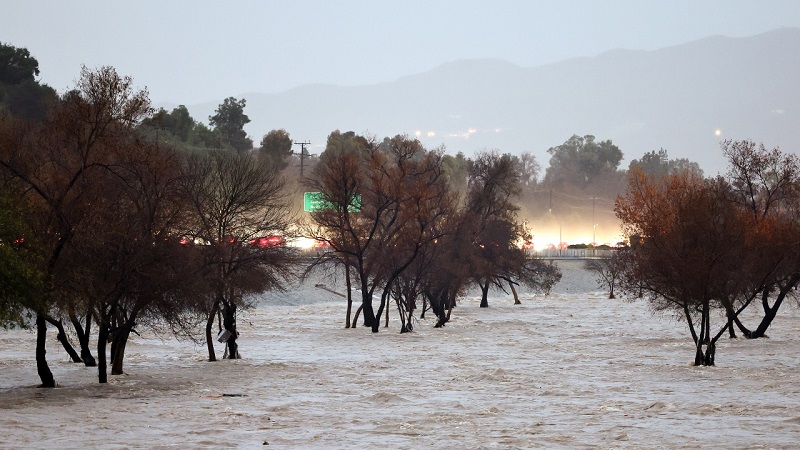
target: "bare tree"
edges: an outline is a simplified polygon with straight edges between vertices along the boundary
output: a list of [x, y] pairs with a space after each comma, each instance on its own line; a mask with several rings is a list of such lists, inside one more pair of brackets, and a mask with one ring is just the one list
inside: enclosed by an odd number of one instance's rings
[[[373, 141], [352, 132], [342, 133], [337, 130], [329, 136], [325, 151], [320, 156], [320, 161], [312, 171], [312, 176], [304, 180], [308, 189], [321, 194], [325, 205], [320, 211], [312, 212], [312, 222], [306, 225], [305, 234], [316, 241], [325, 244], [325, 249], [319, 253], [308, 269], [313, 270], [318, 267], [339, 266], [343, 267], [347, 286], [347, 297], [346, 328], [351, 326], [350, 318], [352, 307], [352, 290], [353, 274], [359, 283], [363, 280], [368, 280], [372, 269], [364, 257], [373, 240], [366, 239], [361, 242], [358, 238], [365, 235], [364, 217], [361, 213], [362, 206], [356, 204], [361, 195], [362, 187], [367, 181], [365, 172], [360, 170], [368, 152], [375, 145]], [[363, 310], [365, 326], [372, 326], [375, 316], [372, 306], [372, 298], [373, 290], [364, 288], [362, 283], [360, 305], [356, 312], [356, 319]]]
[[800, 161], [796, 155], [783, 153], [777, 148], [770, 150], [751, 141], [724, 141], [721, 145], [723, 152], [728, 159], [729, 167], [726, 178], [731, 185], [733, 201], [751, 213], [755, 221], [752, 232], [759, 235], [760, 249], [748, 255], [748, 260], [753, 261], [752, 270], [756, 276], [749, 278], [752, 284], [739, 300], [745, 308], [758, 298], [763, 311], [761, 321], [755, 329], [751, 330], [742, 323], [732, 304], [728, 305], [728, 315], [746, 338], [758, 338], [763, 336], [776, 316], [781, 305], [786, 298], [793, 295], [800, 280], [800, 243], [796, 240], [798, 220], [800, 216], [800, 192], [797, 185], [800, 180]]
[[[328, 243], [333, 254], [348, 267], [352, 268], [361, 289], [361, 311], [364, 315], [364, 325], [377, 332], [379, 328], [379, 318], [387, 309], [389, 299], [402, 287], [401, 277], [413, 264], [424, 247], [433, 243], [437, 239], [436, 224], [443, 220], [452, 204], [442, 166], [442, 153], [438, 151], [426, 151], [418, 141], [401, 136], [386, 140], [379, 145], [364, 138], [351, 136], [349, 141], [329, 140], [329, 148], [322, 156], [308, 184], [310, 188], [321, 192], [328, 206], [312, 214], [312, 218], [318, 226], [314, 238]], [[377, 312], [373, 307], [373, 296], [376, 291], [381, 293]], [[407, 312], [408, 304], [400, 307]], [[359, 207], [353, 207], [359, 198]]]
[[[415, 308], [415, 301], [419, 277], [408, 269], [419, 260], [424, 248], [434, 246], [443, 235], [441, 224], [454, 212], [452, 206], [455, 198], [449, 191], [442, 164], [442, 152], [438, 151], [427, 152], [416, 142], [398, 136], [388, 142], [388, 150], [396, 162], [393, 173], [395, 194], [402, 209], [395, 223], [396, 234], [386, 234], [391, 238], [381, 242], [385, 253], [393, 256], [383, 259], [384, 264], [385, 278], [378, 315], [388, 306], [388, 300], [393, 291], [397, 294], [395, 298], [401, 318], [401, 332], [411, 331], [411, 316]], [[373, 332], [378, 330], [373, 325]]]
[[587, 260], [584, 265], [586, 270], [593, 272], [597, 275], [596, 281], [598, 285], [607, 288], [609, 292], [609, 299], [616, 299], [615, 290], [619, 283], [619, 278], [623, 274], [625, 258], [619, 253], [626, 250], [620, 249], [613, 252], [609, 258], [593, 259]]
[[246, 295], [272, 289], [283, 289], [283, 281], [290, 277], [297, 262], [295, 250], [284, 244], [294, 238], [293, 219], [284, 180], [274, 167], [260, 164], [252, 154], [221, 151], [209, 154], [190, 156], [186, 164], [182, 192], [191, 209], [189, 224], [181, 234], [204, 245], [201, 252], [211, 272], [208, 278], [214, 296], [203, 306], [206, 314], [206, 339], [210, 362], [216, 359], [211, 331], [217, 314], [222, 315], [226, 340], [226, 352], [229, 358], [238, 358], [236, 314], [237, 308], [250, 306], [246, 301]]
[[469, 188], [466, 201], [464, 230], [471, 238], [473, 280], [480, 286], [482, 294], [480, 307], [488, 307], [488, 291], [493, 286], [505, 290], [506, 283], [515, 292], [514, 286], [521, 282], [532, 288], [546, 291], [562, 277], [557, 267], [546, 264], [534, 256], [526, 253], [519, 247], [519, 243], [529, 237], [524, 228], [517, 218], [519, 207], [514, 201], [522, 189], [521, 172], [514, 159], [507, 154], [501, 155], [497, 152], [483, 152], [478, 154], [470, 164]]

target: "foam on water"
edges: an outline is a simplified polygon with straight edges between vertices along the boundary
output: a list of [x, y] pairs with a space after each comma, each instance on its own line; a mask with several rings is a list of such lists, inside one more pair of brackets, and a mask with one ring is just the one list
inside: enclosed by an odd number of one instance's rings
[[[550, 296], [522, 293], [522, 305], [513, 306], [510, 296], [494, 292], [488, 309], [479, 309], [477, 294], [462, 299], [447, 327], [434, 330], [432, 318], [416, 321], [414, 333], [400, 334], [395, 310], [390, 313], [390, 327], [375, 335], [365, 328], [344, 329], [344, 299], [307, 283], [290, 293], [265, 295], [254, 309], [239, 318], [242, 360], [205, 363], [205, 347], [150, 335], [133, 336], [127, 348], [126, 375], [112, 377], [109, 385], [97, 385], [95, 370], [72, 363], [51, 335], [47, 354], [60, 388], [49, 390], [35, 389], [34, 334], [18, 330], [0, 332], [0, 410], [4, 424], [0, 447], [178, 446], [182, 447], [259, 446], [264, 442], [298, 448], [419, 448], [644, 447], [791, 448], [800, 443], [800, 310], [786, 304], [769, 332], [771, 338], [752, 341], [722, 339], [718, 347], [716, 368], [692, 367], [693, 346], [685, 324], [667, 315], [653, 314], [645, 303], [607, 299], [589, 276], [573, 264]], [[327, 287], [339, 291], [341, 285], [329, 280]]]

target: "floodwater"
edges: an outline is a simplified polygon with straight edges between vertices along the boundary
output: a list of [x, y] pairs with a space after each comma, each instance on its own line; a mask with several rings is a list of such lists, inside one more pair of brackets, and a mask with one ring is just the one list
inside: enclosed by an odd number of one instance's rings
[[[668, 315], [652, 313], [643, 301], [609, 300], [575, 262], [563, 264], [565, 277], [549, 297], [521, 292], [522, 305], [513, 306], [511, 297], [499, 291], [490, 297], [490, 309], [479, 309], [477, 295], [464, 298], [446, 327], [434, 330], [432, 318], [416, 321], [414, 333], [399, 334], [399, 320], [392, 310], [390, 327], [375, 335], [365, 328], [343, 329], [345, 300], [308, 284], [289, 294], [265, 295], [257, 307], [239, 316], [241, 359], [206, 363], [204, 346], [142, 331], [128, 345], [124, 375], [111, 377], [107, 385], [96, 384], [96, 370], [71, 363], [51, 332], [47, 356], [60, 388], [38, 389], [34, 357], [35, 335], [22, 330], [0, 331], [0, 448], [145, 448], [261, 447], [265, 444], [290, 448], [770, 448], [799, 448], [800, 437], [800, 310], [794, 305], [785, 305], [768, 333], [769, 340], [720, 339], [715, 367], [692, 367], [693, 346], [685, 323]], [[327, 287], [341, 289], [331, 280]]]

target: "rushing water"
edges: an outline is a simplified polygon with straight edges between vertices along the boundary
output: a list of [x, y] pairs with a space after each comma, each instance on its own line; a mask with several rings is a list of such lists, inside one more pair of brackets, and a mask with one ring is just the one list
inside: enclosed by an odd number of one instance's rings
[[[514, 306], [509, 296], [498, 292], [490, 297], [490, 309], [481, 309], [475, 296], [463, 299], [446, 328], [434, 329], [432, 319], [416, 321], [414, 333], [399, 334], [399, 320], [392, 310], [390, 327], [374, 335], [365, 328], [343, 329], [345, 300], [309, 284], [287, 294], [265, 295], [256, 308], [239, 316], [241, 359], [206, 363], [204, 346], [147, 333], [132, 337], [126, 352], [126, 375], [111, 377], [108, 385], [97, 385], [95, 369], [72, 363], [51, 334], [47, 355], [60, 388], [35, 389], [34, 334], [23, 331], [0, 331], [0, 448], [167, 447], [258, 447], [266, 443], [296, 448], [572, 448], [579, 447], [694, 448], [798, 448], [800, 442], [800, 309], [786, 304], [764, 340], [724, 339], [718, 344], [716, 367], [692, 367], [693, 347], [685, 323], [667, 315], [652, 313], [645, 303], [608, 299], [575, 263], [564, 263], [565, 278], [549, 297], [521, 292], [523, 305]], [[336, 281], [327, 284], [338, 291]]]

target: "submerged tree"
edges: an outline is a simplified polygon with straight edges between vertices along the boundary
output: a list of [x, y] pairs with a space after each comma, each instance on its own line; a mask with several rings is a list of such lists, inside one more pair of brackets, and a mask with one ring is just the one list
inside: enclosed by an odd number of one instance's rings
[[[113, 163], [119, 149], [126, 140], [133, 138], [135, 125], [150, 112], [147, 92], [134, 90], [130, 78], [119, 76], [113, 68], [105, 67], [95, 71], [84, 68], [75, 90], [66, 93], [45, 122], [40, 124], [23, 126], [11, 124], [11, 128], [4, 130], [13, 139], [0, 149], [0, 164], [9, 175], [26, 187], [31, 202], [36, 202], [38, 210], [43, 212], [41, 223], [43, 228], [37, 231], [43, 242], [43, 271], [46, 288], [41, 305], [46, 305], [37, 310], [37, 366], [43, 386], [52, 387], [55, 383], [45, 358], [45, 320], [60, 288], [68, 281], [58, 276], [64, 250], [71, 244], [74, 237], [86, 231], [84, 225], [98, 205], [90, 195], [98, 178], [104, 176], [115, 167]], [[101, 354], [101, 364], [106, 362]]]
[[211, 331], [216, 317], [221, 313], [227, 337], [225, 350], [229, 358], [239, 358], [235, 313], [238, 308], [250, 306], [246, 301], [247, 295], [271, 289], [283, 289], [283, 280], [289, 278], [297, 261], [294, 250], [286, 244], [294, 235], [285, 182], [275, 168], [260, 165], [253, 154], [221, 151], [209, 154], [190, 156], [185, 166], [182, 189], [183, 197], [190, 207], [188, 225], [182, 234], [202, 244], [201, 251], [209, 272], [207, 279], [213, 295], [202, 307], [206, 317], [206, 339], [210, 361], [216, 360]]
[[[637, 167], [631, 170], [627, 195], [618, 198], [616, 211], [628, 236], [636, 237], [626, 255], [622, 280], [626, 288], [643, 292], [657, 308], [674, 308], [685, 316], [697, 348], [695, 365], [714, 365], [715, 343], [726, 330], [734, 338], [736, 325], [746, 338], [763, 337], [785, 299], [794, 295], [794, 289], [800, 282], [799, 199], [797, 187], [800, 165], [795, 155], [784, 155], [777, 149], [770, 151], [749, 141], [726, 141], [721, 145], [730, 162], [728, 176], [704, 180], [694, 171], [674, 172], [660, 178], [649, 176]], [[754, 331], [744, 326], [740, 314], [754, 303], [763, 309], [761, 322]], [[711, 332], [712, 311], [717, 311], [726, 318], [716, 333]]]
[[472, 274], [473, 260], [472, 255], [474, 251], [472, 239], [465, 231], [467, 221], [463, 211], [457, 211], [444, 225], [442, 236], [434, 246], [427, 248], [424, 254], [427, 262], [425, 271], [420, 281], [420, 288], [421, 292], [437, 319], [434, 327], [438, 328], [443, 326], [449, 321], [458, 296], [464, 294], [467, 288], [473, 281]]
[[747, 254], [756, 250], [749, 233], [753, 225], [752, 218], [740, 209], [731, 207], [729, 187], [720, 179], [705, 180], [688, 171], [653, 179], [636, 169], [630, 173], [628, 192], [618, 199], [615, 209], [627, 236], [637, 236], [629, 249], [630, 262], [624, 266], [623, 283], [628, 289], [641, 291], [656, 309], [673, 311], [684, 316], [696, 346], [695, 365], [714, 365], [716, 342], [730, 323], [726, 322], [716, 331], [712, 330], [713, 310], [725, 310], [725, 302], [744, 291], [751, 267], [745, 264]]
[[[391, 257], [383, 259], [381, 270], [384, 280], [380, 306], [377, 314], [378, 318], [383, 309], [388, 307], [389, 298], [394, 297], [401, 319], [401, 332], [411, 331], [411, 316], [416, 308], [417, 287], [419, 282], [419, 271], [415, 275], [410, 269], [419, 260], [423, 249], [437, 245], [437, 240], [443, 236], [443, 224], [451, 214], [455, 197], [451, 195], [443, 172], [441, 151], [425, 151], [418, 142], [398, 136], [389, 141], [387, 152], [394, 160], [392, 183], [400, 210], [394, 220], [395, 231], [390, 225], [385, 239], [380, 241], [381, 253]], [[378, 331], [375, 323], [372, 331]]]
[[161, 323], [181, 324], [191, 315], [188, 303], [197, 297], [204, 280], [196, 250], [174, 234], [185, 224], [185, 208], [178, 188], [181, 176], [179, 155], [175, 150], [144, 141], [137, 141], [120, 147], [114, 170], [98, 181], [93, 198], [98, 210], [87, 220], [87, 233], [77, 236], [65, 255], [72, 263], [65, 270], [71, 281], [70, 291], [75, 298], [83, 300], [94, 312], [94, 317], [99, 329], [98, 354], [104, 358], [106, 341], [111, 343], [111, 375], [122, 374], [125, 350], [130, 334], [142, 326], [156, 326]]
[[[324, 193], [323, 200], [328, 207], [321, 211], [319, 217], [313, 217], [313, 225], [307, 227], [306, 234], [325, 245], [326, 250], [320, 253], [310, 266], [308, 272], [324, 266], [339, 265], [343, 266], [347, 288], [347, 306], [345, 323], [347, 328], [356, 327], [355, 323], [351, 324], [353, 271], [363, 256], [358, 256], [367, 249], [355, 245], [351, 235], [353, 223], [358, 219], [356, 202], [365, 181], [364, 173], [359, 170], [364, 155], [374, 143], [370, 140], [353, 132], [342, 133], [338, 129], [329, 135], [325, 150], [320, 156], [320, 163], [315, 166], [310, 177], [305, 180], [307, 187], [315, 192]], [[368, 292], [370, 301], [364, 316], [364, 326], [371, 326], [374, 315], [371, 304], [372, 292]], [[360, 314], [366, 302], [367, 292], [362, 290], [356, 317]], [[357, 280], [364, 279], [363, 275], [371, 269], [361, 263], [361, 268], [356, 271]]]
[[762, 319], [754, 330], [747, 328], [731, 308], [728, 313], [744, 336], [748, 338], [762, 337], [776, 316], [779, 309], [786, 298], [793, 295], [800, 280], [800, 243], [797, 239], [800, 223], [800, 191], [797, 186], [800, 181], [800, 161], [796, 155], [783, 153], [777, 148], [770, 150], [751, 141], [724, 141], [721, 145], [723, 153], [729, 160], [729, 169], [726, 177], [732, 188], [732, 202], [747, 211], [755, 222], [752, 228], [753, 240], [758, 243], [758, 250], [746, 256], [754, 262], [751, 266], [756, 276], [750, 278], [750, 284], [740, 300], [744, 308], [758, 298], [762, 311]]
[[[326, 206], [311, 214], [318, 228], [312, 231], [316, 239], [326, 242], [337, 259], [352, 268], [361, 289], [361, 311], [364, 316], [364, 324], [377, 333], [381, 314], [386, 310], [390, 298], [401, 290], [402, 278], [426, 246], [432, 245], [437, 238], [437, 224], [447, 216], [446, 211], [452, 204], [443, 170], [441, 151], [426, 151], [418, 141], [399, 135], [378, 145], [362, 137], [335, 132], [329, 139], [328, 149], [321, 157], [308, 184], [311, 189], [321, 192]], [[409, 299], [404, 299], [398, 307], [406, 313], [411, 304]], [[380, 302], [376, 311], [373, 305], [373, 295], [380, 292]]]
[[497, 152], [481, 152], [470, 162], [469, 181], [462, 231], [470, 237], [472, 280], [480, 286], [482, 293], [480, 307], [488, 307], [488, 292], [492, 285], [503, 290], [506, 283], [515, 295], [515, 302], [519, 302], [514, 285], [522, 283], [534, 289], [548, 291], [560, 278], [560, 273], [555, 266], [551, 266], [522, 250], [519, 244], [530, 237], [516, 216], [520, 208], [513, 199], [521, 193], [523, 180], [518, 161], [507, 154], [502, 155]]
[[624, 253], [627, 249], [623, 248], [614, 251], [609, 258], [590, 259], [585, 262], [584, 269], [594, 272], [597, 276], [596, 281], [599, 285], [608, 289], [609, 293], [609, 299], [616, 299], [615, 290], [618, 286], [625, 267], [626, 258]]

